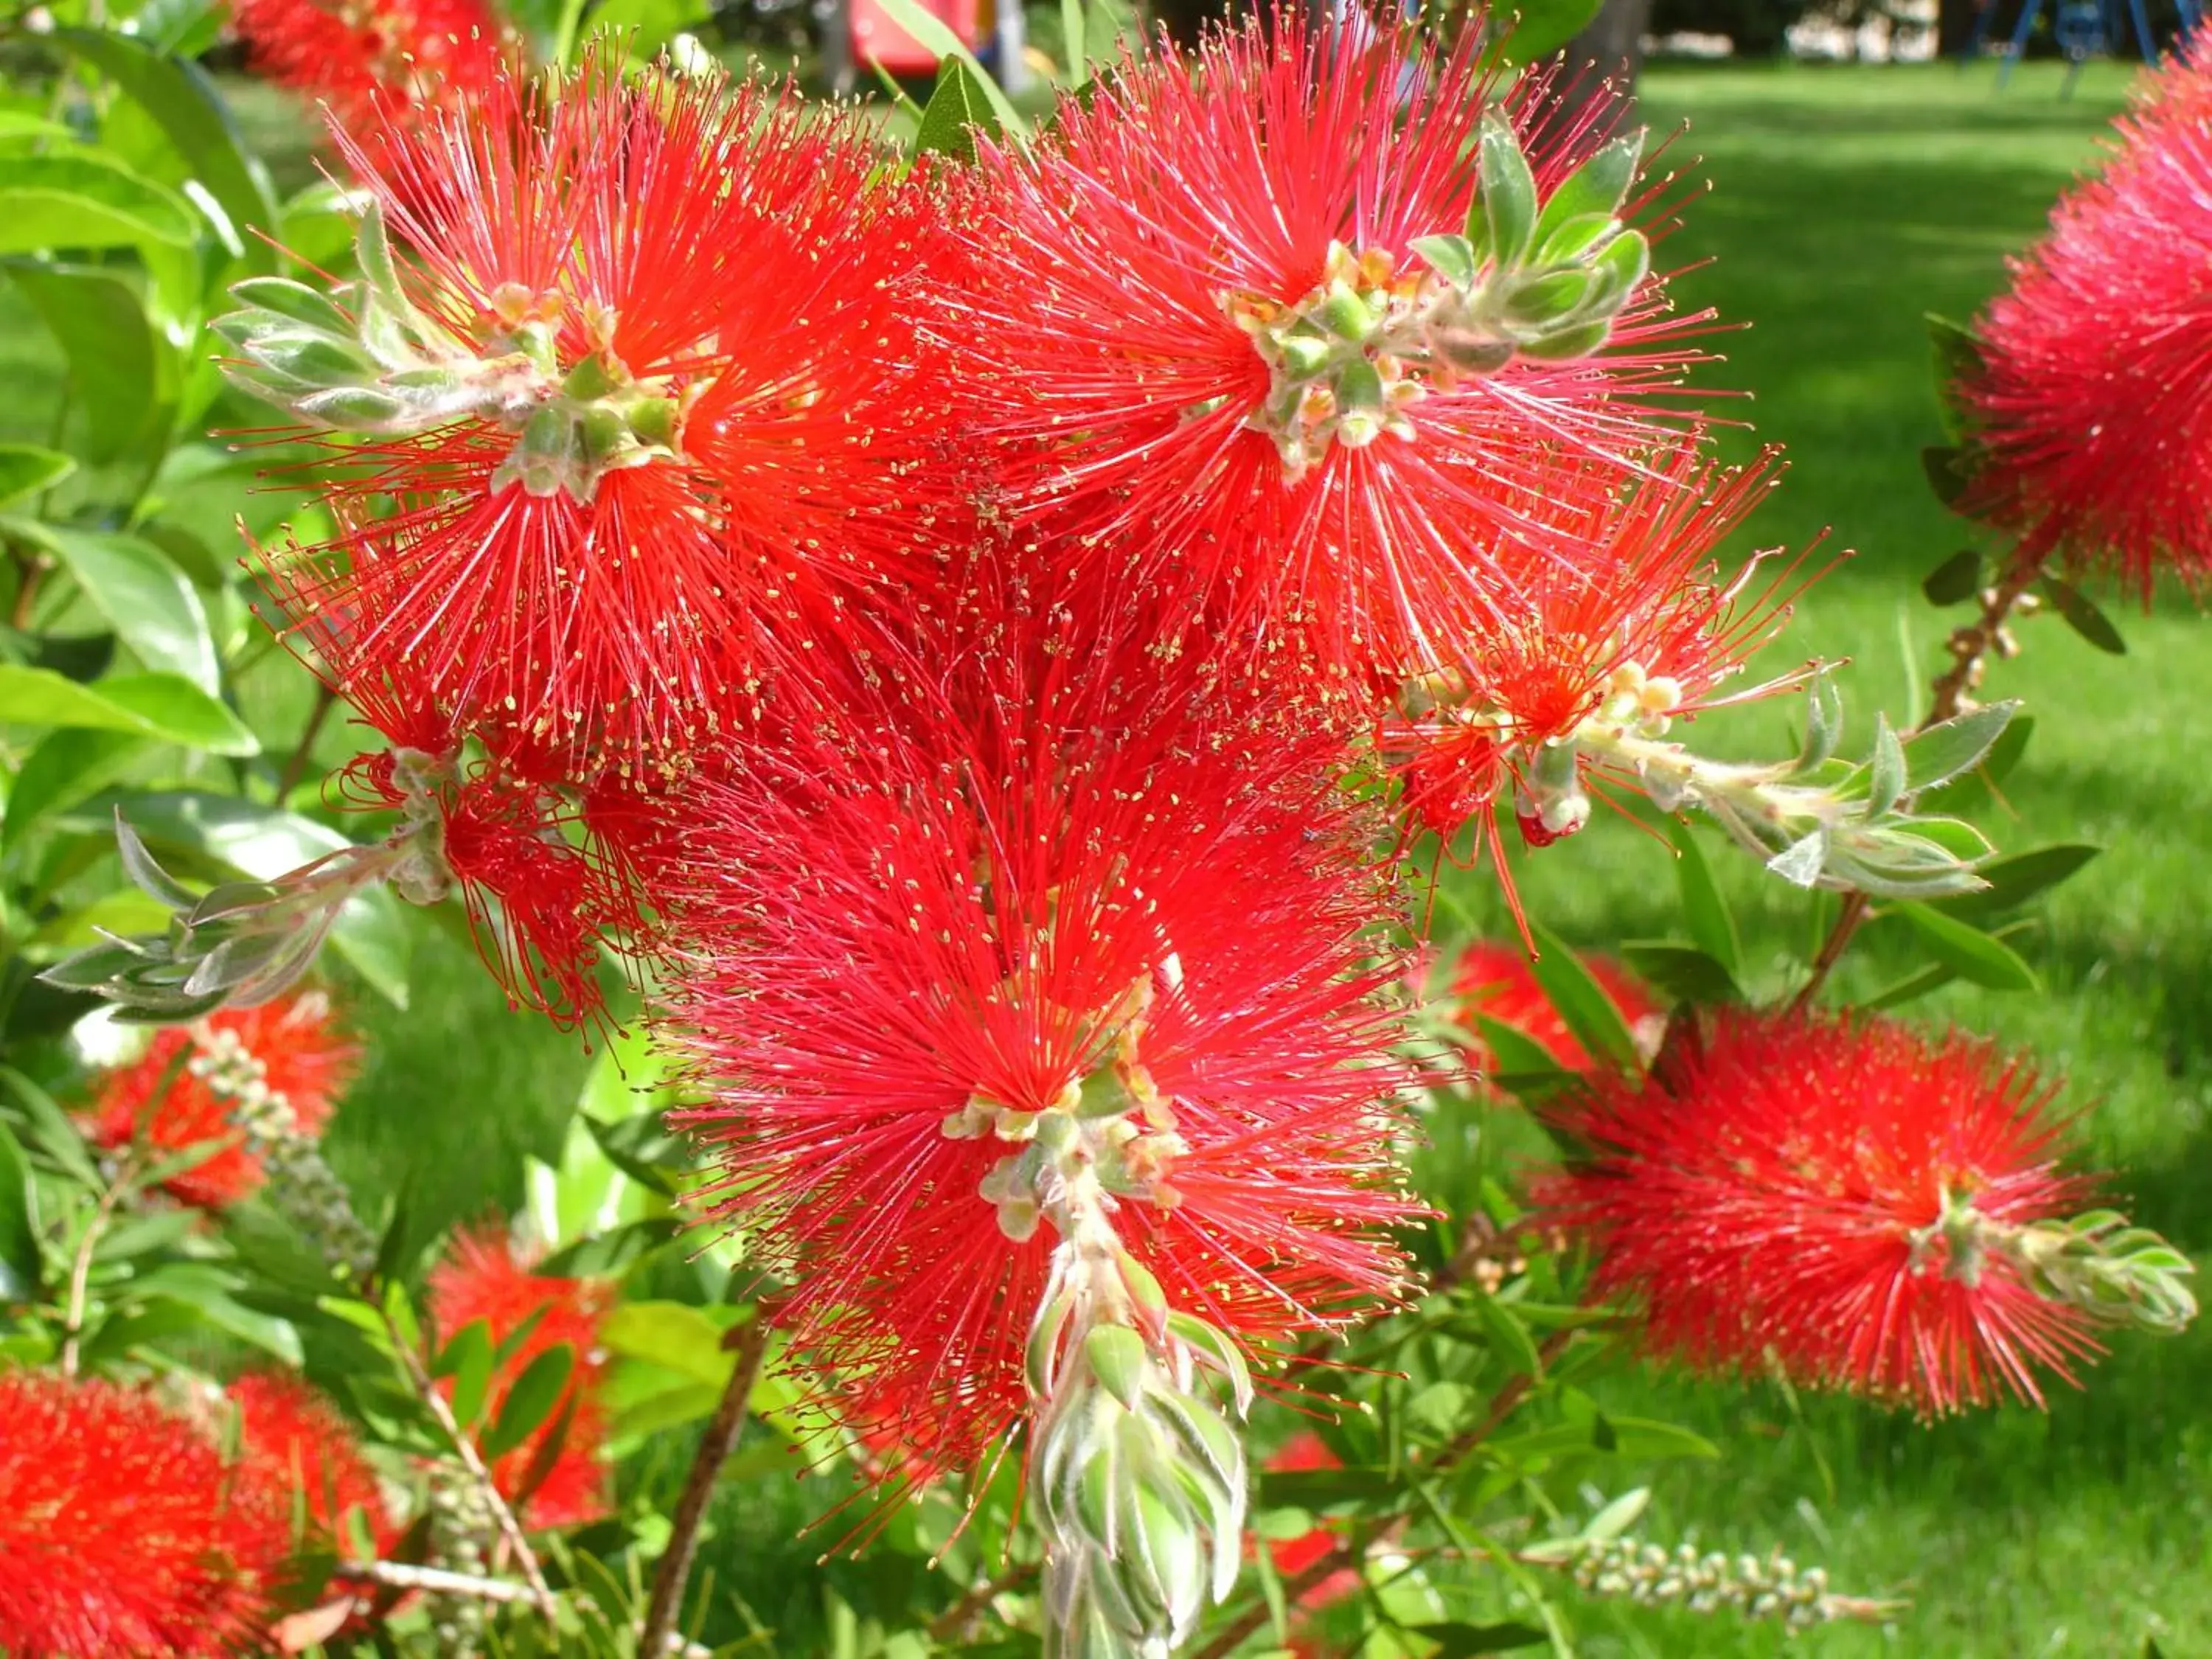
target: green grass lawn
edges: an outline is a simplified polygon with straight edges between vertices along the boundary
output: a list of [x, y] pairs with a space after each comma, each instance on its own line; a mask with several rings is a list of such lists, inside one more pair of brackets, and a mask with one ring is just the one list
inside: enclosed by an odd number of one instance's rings
[[[1877, 707], [1914, 714], [1950, 621], [1917, 597], [1917, 576], [1968, 539], [1923, 485], [1917, 449], [1938, 441], [1923, 313], [1967, 318], [2002, 279], [2002, 257], [2026, 244], [2124, 96], [2124, 70], [2094, 67], [2069, 103], [2057, 100], [2057, 66], [2028, 65], [2000, 95], [1989, 67], [1655, 69], [1645, 83], [1646, 115], [1658, 131], [1690, 123], [1676, 153], [1699, 155], [1712, 185], [1662, 257], [1714, 262], [1680, 284], [1685, 298], [1755, 326], [1723, 339], [1716, 380], [1749, 390], [1758, 438], [1788, 446], [1791, 475], [1753, 526], [1758, 542], [1802, 544], [1826, 526], [1857, 556], [1819, 585], [1765, 664], [1775, 670], [1809, 654], [1853, 659], [1842, 680], [1861, 739]], [[2083, 1394], [2061, 1393], [2048, 1416], [2015, 1408], [1927, 1431], [1840, 1401], [1808, 1401], [1801, 1418], [1779, 1395], [1618, 1374], [1601, 1390], [1607, 1409], [1675, 1418], [1723, 1441], [1726, 1463], [1660, 1472], [1651, 1533], [1827, 1561], [1839, 1587], [1912, 1598], [1893, 1632], [1829, 1629], [1796, 1644], [1820, 1656], [2140, 1656], [2151, 1635], [2170, 1656], [2212, 1651], [2212, 1334], [2166, 1344], [2125, 1338]], [[2100, 656], [2051, 619], [2027, 624], [2021, 658], [1993, 672], [1992, 692], [2026, 698], [2039, 720], [2033, 746], [2005, 790], [2018, 821], [1991, 827], [2005, 846], [2094, 841], [2108, 853], [2047, 903], [2026, 951], [2049, 987], [2044, 998], [1948, 989], [1913, 1011], [2032, 1047], [2068, 1079], [2088, 1161], [2123, 1171], [2116, 1184], [2141, 1217], [2201, 1256], [2212, 1250], [2212, 943], [2203, 835], [2212, 791], [2201, 757], [2212, 736], [2212, 665], [2204, 618], [2179, 602], [2147, 617], [2112, 607], [2132, 647], [2125, 659]], [[1623, 825], [1520, 863], [1533, 908], [1590, 945], [1666, 931], [1672, 917], [1665, 853]], [[1581, 1620], [1589, 1654], [1729, 1655], [1782, 1652], [1778, 1637], [1684, 1617], [1615, 1616], [1592, 1609]], [[1735, 872], [1753, 958], [1787, 969], [1804, 907], [1749, 868]], [[1782, 744], [1793, 704], [1710, 719], [1714, 744]], [[1904, 971], [1875, 935], [1850, 960], [1845, 985], [1869, 991]]]

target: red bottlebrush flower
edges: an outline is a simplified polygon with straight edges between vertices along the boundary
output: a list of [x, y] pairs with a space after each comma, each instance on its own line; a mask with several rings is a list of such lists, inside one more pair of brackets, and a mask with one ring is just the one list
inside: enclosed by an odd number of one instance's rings
[[794, 717], [793, 738], [684, 802], [689, 865], [714, 877], [675, 904], [675, 928], [690, 948], [673, 1000], [711, 1102], [685, 1116], [726, 1158], [721, 1213], [755, 1227], [797, 1283], [783, 1310], [795, 1354], [829, 1373], [848, 1424], [896, 1436], [908, 1471], [967, 1464], [1022, 1410], [1024, 1347], [1054, 1248], [1050, 1224], [1028, 1233], [985, 1192], [1027, 1114], [1064, 1113], [1071, 1090], [1096, 1074], [1154, 1103], [1123, 1159], [1149, 1164], [1163, 1198], [1118, 1200], [1120, 1242], [1159, 1279], [1169, 1304], [1248, 1339], [1304, 1330], [1399, 1288], [1401, 1261], [1376, 1228], [1409, 1212], [1386, 1186], [1392, 1024], [1374, 1000], [1394, 974], [1368, 929], [1384, 912], [1364, 832], [1332, 788], [1341, 737], [1295, 714], [1267, 726], [1194, 701], [1168, 659], [1114, 651], [1088, 632], [1039, 644], [954, 629], [966, 648], [918, 652]]
[[2212, 574], [2212, 301], [2203, 279], [2212, 249], [2212, 46], [2201, 40], [2169, 60], [2152, 84], [2149, 102], [2118, 123], [2118, 143], [2100, 177], [2082, 180], [2059, 200], [2045, 239], [2013, 264], [2011, 287], [1989, 307], [1978, 326], [1981, 363], [1958, 388], [1968, 410], [1972, 478], [1966, 507], [2021, 535], [2024, 562], [2056, 553], [2074, 568], [2109, 570], [2147, 598], [2160, 572], [2203, 588]]
[[970, 366], [971, 422], [1006, 454], [1005, 484], [1023, 508], [1066, 510], [1101, 546], [1133, 531], [1164, 583], [1220, 599], [1241, 619], [1317, 631], [1327, 656], [1357, 676], [1416, 672], [1483, 605], [1505, 548], [1557, 552], [1559, 540], [1526, 504], [1568, 493], [1602, 500], [1681, 437], [1649, 399], [1689, 357], [1656, 282], [1644, 283], [1614, 325], [1609, 355], [1449, 373], [1376, 348], [1357, 375], [1390, 383], [1388, 422], [1371, 431], [1333, 423], [1352, 404], [1318, 392], [1285, 415], [1273, 331], [1310, 313], [1330, 284], [1413, 305], [1432, 271], [1414, 243], [1462, 230], [1477, 188], [1475, 151], [1486, 111], [1502, 111], [1529, 148], [1538, 188], [1548, 191], [1593, 151], [1612, 117], [1602, 98], [1563, 118], [1539, 78], [1500, 94], [1472, 31], [1448, 58], [1393, 30], [1364, 45], [1306, 24], [1288, 7], [1270, 20], [1217, 34], [1194, 54], [1153, 52], [1064, 102], [1051, 135], [1031, 153], [984, 149], [988, 185], [969, 230], [980, 283], [942, 295], [944, 343]]
[[[300, 1132], [319, 1133], [356, 1071], [360, 1050], [343, 1037], [326, 995], [305, 991], [252, 1008], [222, 1010], [187, 1026], [161, 1029], [139, 1060], [110, 1073], [103, 1081], [85, 1133], [102, 1148], [118, 1149], [141, 1139], [157, 1154], [173, 1153], [198, 1142], [244, 1138], [234, 1117], [244, 1103], [240, 1091], [252, 1081], [282, 1098]], [[265, 1178], [259, 1158], [243, 1145], [233, 1144], [165, 1182], [163, 1189], [185, 1205], [213, 1208], [239, 1202], [258, 1190]]]
[[1649, 1080], [1594, 1079], [1586, 1098], [1561, 1113], [1560, 1127], [1590, 1146], [1591, 1158], [1550, 1194], [1553, 1219], [1587, 1232], [1600, 1254], [1593, 1291], [1638, 1303], [1650, 1352], [1705, 1370], [1758, 1375], [1772, 1364], [1801, 1385], [1844, 1388], [1935, 1416], [2010, 1395], [2039, 1403], [2039, 1367], [2071, 1381], [2074, 1361], [2099, 1352], [2082, 1311], [2037, 1296], [2007, 1255], [1966, 1243], [1973, 1225], [2012, 1228], [2062, 1216], [2085, 1194], [2083, 1182], [2058, 1172], [2045, 1107], [2051, 1092], [2026, 1066], [1966, 1036], [1928, 1036], [1887, 1020], [1735, 1012], [1662, 1058]]
[[480, 0], [231, 0], [231, 26], [246, 46], [248, 68], [254, 73], [325, 104], [349, 122], [403, 115], [410, 108], [447, 105], [463, 92], [486, 88], [502, 67], [504, 28]]
[[924, 465], [943, 445], [928, 399], [913, 390], [915, 359], [893, 272], [925, 261], [921, 197], [879, 184], [873, 143], [854, 121], [718, 79], [625, 81], [618, 59], [598, 56], [550, 91], [508, 76], [447, 112], [377, 125], [340, 138], [404, 255], [397, 273], [428, 368], [364, 393], [393, 435], [344, 453], [357, 467], [336, 484], [341, 538], [275, 560], [275, 597], [296, 625], [320, 617], [314, 643], [343, 696], [401, 675], [459, 732], [505, 755], [526, 746], [553, 756], [577, 782], [604, 769], [673, 769], [729, 720], [763, 629], [891, 572], [915, 578], [933, 515], [954, 493], [956, 467]]
[[[609, 1303], [605, 1287], [596, 1280], [537, 1275], [517, 1256], [501, 1229], [459, 1233], [429, 1276], [429, 1304], [435, 1328], [447, 1339], [480, 1320], [486, 1323], [495, 1348], [506, 1342], [534, 1317], [536, 1322], [494, 1372], [485, 1398], [484, 1420], [494, 1421], [514, 1382], [538, 1357], [564, 1343], [573, 1355], [570, 1383], [543, 1426], [492, 1464], [494, 1483], [527, 1524], [534, 1528], [572, 1527], [599, 1517], [606, 1510], [606, 1469], [600, 1453], [605, 1422], [596, 1393], [604, 1362], [599, 1332]], [[567, 1416], [566, 1438], [547, 1463], [545, 1445]]]
[[278, 1511], [289, 1516], [295, 1492], [302, 1499], [308, 1526], [316, 1536], [349, 1554], [349, 1516], [358, 1511], [380, 1550], [389, 1541], [392, 1522], [380, 1487], [352, 1431], [331, 1402], [302, 1380], [283, 1373], [255, 1372], [235, 1380], [227, 1395], [237, 1415], [241, 1463], [251, 1477], [267, 1483]]
[[[1322, 1524], [1297, 1537], [1269, 1540], [1266, 1545], [1278, 1577], [1287, 1580], [1307, 1570], [1340, 1547], [1343, 1540], [1339, 1530]], [[1297, 1434], [1267, 1461], [1267, 1468], [1273, 1471], [1326, 1470], [1341, 1468], [1340, 1462], [1316, 1433], [1309, 1431]], [[1356, 1593], [1362, 1581], [1357, 1569], [1346, 1568], [1323, 1577], [1298, 1598], [1299, 1607], [1321, 1608]]]
[[[1520, 556], [1488, 590], [1491, 617], [1462, 630], [1443, 652], [1437, 671], [1412, 682], [1400, 711], [1383, 720], [1382, 746], [1401, 781], [1408, 820], [1449, 842], [1471, 819], [1488, 815], [1500, 797], [1520, 793], [1533, 771], [1546, 764], [1586, 769], [1571, 745], [1585, 722], [1599, 719], [1652, 731], [1725, 701], [1719, 690], [1787, 618], [1782, 577], [1752, 592], [1761, 562], [1754, 559], [1725, 581], [1711, 563], [1717, 545], [1741, 524], [1773, 480], [1766, 468], [1711, 470], [1686, 450], [1670, 459], [1664, 473], [1602, 504], [1573, 499], [1528, 505], [1579, 552], [1552, 557]], [[1553, 822], [1516, 803], [1525, 840], [1540, 846], [1579, 827], [1579, 822]]]
[[0, 1647], [17, 1659], [82, 1659], [92, 1654], [219, 1659], [255, 1642], [270, 1614], [269, 1585], [289, 1549], [289, 1513], [227, 1463], [216, 1440], [199, 1425], [173, 1416], [147, 1396], [103, 1381], [71, 1382], [53, 1374], [0, 1371]]
[[[1460, 956], [1451, 989], [1461, 1000], [1461, 1018], [1471, 1027], [1477, 1014], [1511, 1028], [1540, 1046], [1561, 1067], [1574, 1071], [1588, 1070], [1593, 1063], [1540, 986], [1523, 947], [1502, 942], [1476, 941]], [[1641, 981], [1622, 964], [1609, 957], [1591, 955], [1583, 963], [1630, 1025], [1663, 1011]], [[1478, 1069], [1489, 1070], [1488, 1062], [1478, 1054], [1472, 1060]]]

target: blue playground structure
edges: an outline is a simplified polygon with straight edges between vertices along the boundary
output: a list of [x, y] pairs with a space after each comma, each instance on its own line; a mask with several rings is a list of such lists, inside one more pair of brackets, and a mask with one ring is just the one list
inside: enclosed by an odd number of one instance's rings
[[[2123, 40], [2130, 24], [2136, 46], [2145, 64], [2155, 64], [2160, 57], [2143, 0], [2057, 0], [2053, 21], [2054, 40], [2070, 66], [2059, 95], [2070, 96], [2083, 62]], [[1996, 85], [2002, 88], [2023, 55], [2045, 0], [2024, 0], [2019, 17], [2000, 62]], [[1960, 56], [1970, 60], [1983, 55], [1997, 18], [2000, 0], [1986, 0], [1979, 8], [1974, 32]], [[2195, 29], [2200, 16], [2197, 0], [2177, 0], [2183, 34]]]

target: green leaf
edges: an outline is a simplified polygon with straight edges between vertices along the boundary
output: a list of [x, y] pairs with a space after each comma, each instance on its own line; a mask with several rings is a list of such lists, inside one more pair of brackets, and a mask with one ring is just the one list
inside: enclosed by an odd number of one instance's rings
[[[1516, 266], [1528, 250], [1538, 214], [1537, 192], [1534, 176], [1513, 127], [1508, 120], [1494, 115], [1485, 118], [1480, 139], [1479, 191], [1474, 211], [1480, 216], [1482, 240], [1498, 269], [1504, 271]], [[1471, 240], [1476, 235], [1474, 223], [1468, 229]]]
[[1915, 795], [1945, 783], [1980, 763], [1990, 751], [2021, 706], [2017, 701], [2006, 701], [1978, 708], [1916, 733], [1904, 742], [1910, 776], [1908, 788]]
[[115, 272], [98, 268], [18, 261], [8, 262], [9, 276], [37, 311], [63, 350], [70, 368], [75, 444], [87, 460], [100, 465], [143, 451], [167, 436], [171, 414], [168, 398], [163, 397], [158, 343], [137, 289]]
[[1474, 289], [1480, 273], [1474, 246], [1465, 236], [1434, 235], [1415, 239], [1411, 245], [1413, 251], [1449, 284], [1464, 291]]
[[520, 1445], [548, 1420], [568, 1387], [576, 1357], [568, 1343], [553, 1345], [533, 1358], [509, 1389], [491, 1428], [481, 1437], [480, 1449], [487, 1461], [495, 1460]]
[[36, 446], [15, 443], [0, 443], [0, 509], [44, 490], [68, 477], [76, 468], [76, 461], [68, 455]]
[[677, 1302], [642, 1300], [623, 1303], [609, 1313], [602, 1325], [600, 1340], [611, 1353], [657, 1365], [695, 1382], [720, 1389], [726, 1384], [735, 1359], [723, 1346], [724, 1329], [699, 1308]]
[[1947, 606], [1973, 598], [1982, 587], [1983, 556], [1975, 549], [1963, 549], [1947, 558], [1923, 578], [1921, 586], [1924, 596], [1932, 605]]
[[971, 72], [1004, 131], [1018, 138], [1026, 138], [1029, 128], [1025, 119], [967, 46], [945, 23], [914, 0], [880, 0], [881, 8], [887, 17], [939, 59], [940, 68], [945, 59], [956, 60]]
[[1706, 1005], [1743, 1001], [1741, 991], [1725, 965], [1705, 951], [1692, 947], [1662, 942], [1659, 943], [1625, 943], [1621, 948], [1622, 956], [1639, 976], [1666, 994], [1673, 1002]]
[[208, 192], [227, 216], [251, 267], [273, 270], [276, 253], [250, 230], [274, 231], [278, 222], [277, 207], [264, 174], [249, 157], [222, 98], [199, 66], [156, 49], [147, 41], [116, 32], [68, 28], [56, 31], [54, 38], [103, 73], [155, 124], [167, 138], [179, 179], [191, 179]]
[[0, 663], [0, 724], [85, 727], [131, 732], [230, 757], [248, 757], [258, 752], [258, 741], [228, 708], [188, 681], [172, 674], [156, 673], [108, 678], [90, 686], [81, 685], [50, 671]]
[[37, 1233], [37, 1219], [29, 1170], [20, 1146], [4, 1123], [0, 1123], [0, 1302], [28, 1301], [35, 1293], [41, 1279], [41, 1261]]
[[1091, 77], [1086, 46], [1085, 19], [1083, 0], [1060, 0], [1067, 86], [1073, 89], [1079, 89]]
[[1510, 67], [1532, 64], [1562, 49], [1596, 16], [1603, 0], [1518, 0], [1511, 13], [1516, 20], [1496, 49], [1499, 59]]
[[1534, 237], [1540, 245], [1570, 221], [1583, 218], [1615, 219], [1637, 175], [1644, 136], [1641, 129], [1602, 146], [1556, 187], [1544, 204]]
[[1517, 1318], [1511, 1304], [1488, 1295], [1479, 1285], [1474, 1286], [1477, 1314], [1490, 1346], [1516, 1373], [1540, 1381], [1546, 1372], [1540, 1352], [1526, 1326]]
[[1932, 313], [1924, 314], [1933, 349], [1936, 392], [1946, 434], [1954, 444], [1963, 442], [1971, 428], [1972, 412], [1964, 398], [1964, 388], [1982, 375], [1984, 361], [1980, 345], [1970, 328]]
[[488, 1322], [479, 1319], [464, 1327], [446, 1344], [433, 1369], [433, 1376], [453, 1376], [454, 1384], [449, 1403], [455, 1419], [465, 1430], [473, 1430], [483, 1413], [493, 1368], [494, 1349]]
[[979, 131], [988, 137], [996, 136], [1000, 129], [978, 76], [956, 58], [940, 62], [935, 88], [922, 114], [915, 143], [918, 153], [946, 155], [963, 162], [974, 161], [976, 155], [975, 134]]
[[1983, 920], [2017, 907], [2031, 897], [2066, 880], [2101, 854], [2103, 848], [2089, 844], [2059, 843], [2008, 855], [1979, 866], [1976, 872], [1989, 884], [1984, 890], [1939, 901], [1940, 908], [1949, 915], [1971, 922]]
[[699, 0], [603, 0], [589, 16], [591, 33], [613, 33], [625, 36], [630, 62], [641, 64], [659, 52], [681, 33], [691, 31], [710, 21], [711, 7]]
[[221, 695], [221, 668], [207, 616], [196, 589], [157, 548], [139, 538], [118, 532], [79, 530], [13, 519], [0, 520], [0, 528], [41, 547], [59, 560], [99, 611], [149, 669], [179, 675], [213, 696]]
[[[146, 841], [197, 854], [233, 872], [258, 880], [269, 881], [354, 844], [333, 829], [302, 816], [231, 797], [192, 792], [152, 792], [115, 796], [101, 801], [101, 811], [118, 810]], [[383, 888], [356, 894], [346, 905], [331, 931], [331, 942], [373, 988], [398, 1007], [405, 1008], [413, 939], [404, 906]]]
[[1650, 1493], [1647, 1486], [1632, 1490], [1611, 1501], [1584, 1526], [1578, 1535], [1579, 1542], [1607, 1542], [1625, 1533], [1640, 1516], [1648, 1505]]
[[1538, 923], [1532, 930], [1540, 951], [1531, 964], [1532, 971], [1556, 1012], [1594, 1061], [1610, 1061], [1625, 1069], [1637, 1069], [1640, 1058], [1632, 1033], [1620, 1012], [1576, 953], [1551, 931]]
[[1297, 1470], [1261, 1470], [1258, 1477], [1256, 1505], [1261, 1508], [1297, 1507], [1316, 1512], [1339, 1504], [1370, 1503], [1390, 1498], [1398, 1484], [1391, 1471], [1382, 1468], [1347, 1467]]
[[2041, 592], [2073, 630], [2098, 650], [2114, 655], [2126, 655], [2126, 642], [2104, 612], [2079, 588], [2055, 576], [2045, 575], [2039, 583]]
[[146, 739], [137, 733], [63, 726], [41, 738], [24, 762], [6, 800], [4, 820], [0, 820], [0, 853], [13, 852], [28, 830], [46, 812], [70, 805], [113, 782], [137, 755]]
[[1929, 446], [1921, 450], [1924, 477], [1942, 504], [1955, 511], [1972, 479], [1969, 452], [1955, 446]]
[[102, 1185], [95, 1162], [87, 1148], [82, 1136], [52, 1097], [35, 1081], [11, 1066], [0, 1066], [0, 1083], [4, 1083], [21, 1109], [24, 1127], [34, 1147], [64, 1171], [88, 1186]]
[[639, 1220], [575, 1242], [540, 1261], [534, 1271], [544, 1276], [618, 1279], [635, 1264], [681, 1234], [681, 1224], [664, 1217]]
[[1675, 874], [1687, 929], [1698, 949], [1721, 966], [1732, 982], [1741, 975], [1741, 944], [1733, 915], [1716, 882], [1691, 825], [1684, 819], [1671, 817], [1665, 821], [1665, 831], [1676, 853]]
[[1938, 963], [1971, 982], [1997, 990], [2035, 991], [2040, 988], [2038, 979], [2027, 963], [2002, 941], [1928, 904], [1907, 902], [1896, 906], [1897, 911], [1906, 918]]
[[1481, 1625], [1456, 1621], [1437, 1625], [1405, 1626], [1405, 1632], [1437, 1644], [1427, 1659], [1466, 1659], [1469, 1656], [1504, 1651], [1548, 1643], [1550, 1637], [1544, 1629], [1516, 1620]]
[[82, 149], [58, 154], [0, 155], [0, 254], [145, 246], [190, 248], [198, 234], [198, 219], [182, 198], [93, 149]]

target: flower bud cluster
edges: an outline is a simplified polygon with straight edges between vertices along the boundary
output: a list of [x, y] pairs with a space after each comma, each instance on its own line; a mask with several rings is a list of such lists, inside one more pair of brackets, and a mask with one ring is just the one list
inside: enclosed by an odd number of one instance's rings
[[231, 374], [240, 387], [315, 426], [386, 438], [422, 433], [463, 418], [480, 419], [516, 436], [515, 446], [492, 476], [494, 489], [518, 482], [529, 495], [591, 501], [605, 473], [674, 457], [680, 417], [678, 400], [665, 386], [636, 381], [613, 350], [617, 317], [603, 307], [586, 307], [580, 320], [588, 350], [564, 371], [556, 352], [563, 298], [505, 283], [491, 295], [489, 328], [481, 339], [469, 339], [428, 315], [410, 301], [398, 278], [379, 209], [372, 203], [364, 213], [356, 245], [363, 279], [332, 297], [287, 278], [250, 278], [233, 289], [244, 306], [212, 325], [245, 356]]
[[1830, 1594], [1825, 1568], [1802, 1569], [1778, 1551], [1769, 1558], [1699, 1552], [1686, 1543], [1670, 1553], [1658, 1546], [1622, 1537], [1580, 1543], [1571, 1556], [1569, 1571], [1577, 1585], [1592, 1595], [1630, 1600], [1645, 1606], [1673, 1605], [1699, 1613], [1732, 1612], [1751, 1619], [1779, 1619], [1794, 1631], [1855, 1615], [1856, 1606]]
[[356, 1212], [347, 1189], [325, 1159], [316, 1138], [304, 1132], [288, 1097], [267, 1085], [267, 1064], [247, 1052], [235, 1030], [201, 1026], [194, 1028], [195, 1053], [187, 1062], [187, 1071], [229, 1108], [229, 1121], [243, 1132], [247, 1149], [267, 1173], [270, 1200], [318, 1249], [334, 1269], [356, 1278], [374, 1266], [377, 1242]]
[[1417, 434], [1410, 412], [1433, 385], [1448, 389], [1463, 377], [1497, 374], [1519, 357], [1557, 362], [1585, 356], [1606, 344], [1615, 317], [1649, 271], [1648, 242], [1618, 218], [1641, 157], [1641, 134], [1605, 145], [1540, 204], [1530, 165], [1510, 125], [1494, 118], [1486, 122], [1480, 145], [1480, 190], [1462, 234], [1418, 237], [1411, 246], [1424, 264], [1407, 268], [1389, 250], [1330, 244], [1321, 283], [1291, 304], [1256, 294], [1223, 294], [1224, 312], [1250, 339], [1271, 372], [1268, 394], [1249, 423], [1276, 443], [1286, 484], [1298, 483], [1336, 442], [1359, 450], [1385, 434], [1408, 441]]

